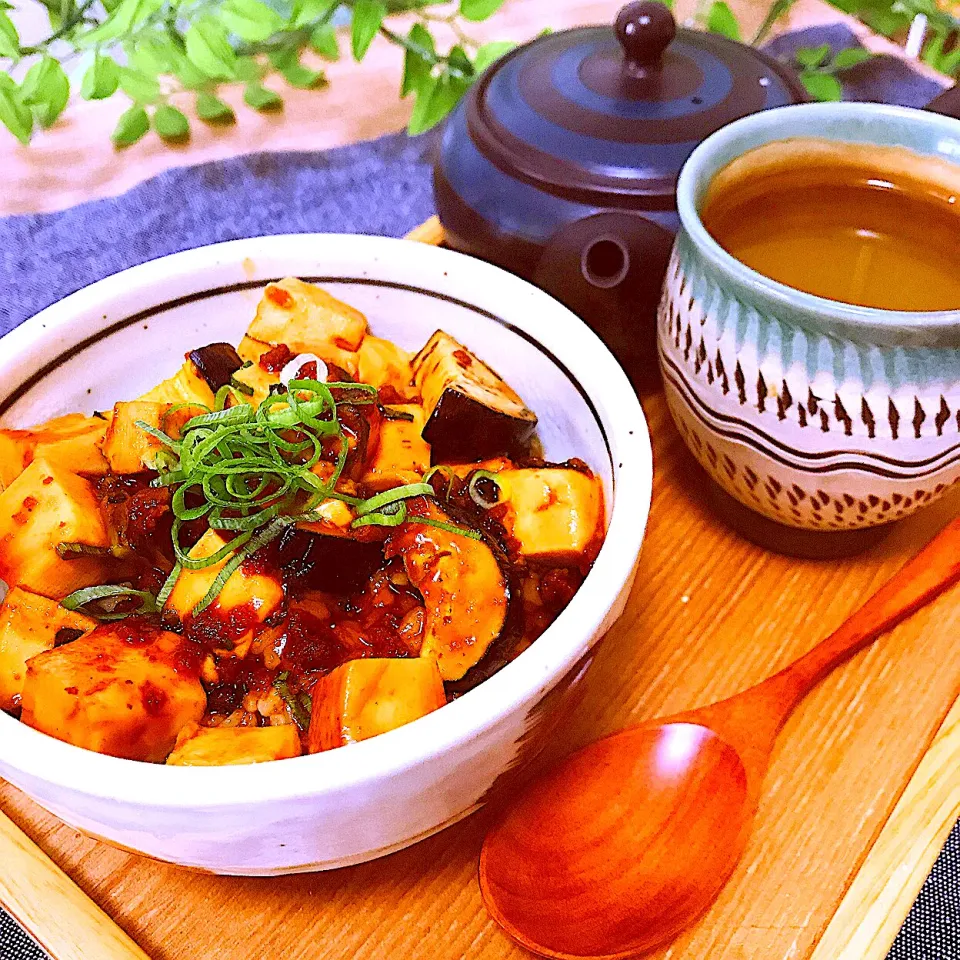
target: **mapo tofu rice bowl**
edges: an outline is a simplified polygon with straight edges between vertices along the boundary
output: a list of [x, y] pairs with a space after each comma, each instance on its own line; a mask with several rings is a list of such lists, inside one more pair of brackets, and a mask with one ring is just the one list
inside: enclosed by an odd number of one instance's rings
[[495, 268], [447, 251], [378, 238], [315, 236], [242, 240], [169, 257], [110, 278], [54, 305], [4, 339], [0, 412], [0, 576], [7, 590], [0, 611], [0, 773], [75, 827], [151, 856], [219, 872], [266, 874], [345, 865], [395, 850], [466, 815], [554, 737], [600, 636], [618, 615], [631, 582], [650, 499], [650, 453], [641, 411], [622, 371], [588, 329], [548, 296]]

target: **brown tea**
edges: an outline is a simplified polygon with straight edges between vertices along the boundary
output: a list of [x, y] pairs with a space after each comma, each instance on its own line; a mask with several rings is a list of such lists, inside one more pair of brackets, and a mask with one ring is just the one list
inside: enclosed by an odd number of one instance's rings
[[960, 168], [941, 159], [921, 157], [903, 148], [866, 146], [798, 138], [766, 145], [740, 156], [714, 178], [701, 209], [701, 219], [711, 235], [730, 254], [759, 273], [794, 288], [829, 299], [875, 308], [916, 311], [960, 309]]

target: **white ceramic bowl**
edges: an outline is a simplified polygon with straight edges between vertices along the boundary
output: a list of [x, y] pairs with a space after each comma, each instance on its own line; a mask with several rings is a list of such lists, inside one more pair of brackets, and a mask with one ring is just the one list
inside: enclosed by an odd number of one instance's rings
[[0, 773], [51, 812], [83, 832], [153, 857], [219, 873], [265, 875], [339, 867], [387, 854], [432, 834], [476, 809], [492, 789], [543, 747], [560, 721], [592, 658], [595, 645], [621, 612], [633, 578], [651, 499], [652, 459], [643, 413], [626, 377], [598, 338], [568, 310], [534, 287], [484, 262], [411, 242], [358, 236], [291, 235], [230, 242], [166, 257], [103, 280], [43, 311], [3, 339], [0, 349], [0, 424], [25, 427], [67, 411], [109, 408], [117, 400], [135, 397], [175, 370], [187, 349], [216, 340], [238, 341], [253, 315], [263, 284], [289, 274], [315, 280], [366, 313], [374, 331], [413, 349], [439, 327], [462, 340], [503, 375], [540, 416], [540, 432], [549, 458], [582, 457], [604, 477], [608, 499], [608, 534], [594, 568], [568, 607], [542, 637], [512, 663], [470, 693], [425, 718], [379, 737], [331, 752], [260, 765], [213, 768], [169, 768], [98, 755], [48, 737], [0, 712]]

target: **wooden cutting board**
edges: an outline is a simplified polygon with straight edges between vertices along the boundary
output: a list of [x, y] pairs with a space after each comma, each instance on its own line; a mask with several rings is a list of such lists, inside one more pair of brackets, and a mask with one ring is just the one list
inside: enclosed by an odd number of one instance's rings
[[[725, 960], [882, 960], [960, 809], [960, 708], [943, 724], [960, 688], [960, 593], [956, 589], [832, 676], [802, 707], [784, 730], [766, 785], [755, 832], [739, 869], [716, 905], [694, 929], [656, 957]], [[850, 561], [799, 561], [766, 554], [718, 524], [702, 500], [700, 470], [682, 446], [659, 394], [643, 400], [654, 441], [656, 472], [652, 513], [637, 580], [626, 613], [605, 640], [587, 682], [586, 698], [555, 749], [562, 752], [621, 725], [706, 704], [750, 685], [792, 660], [832, 628], [960, 507], [957, 497], [900, 526], [875, 551]], [[157, 960], [189, 958], [319, 960], [401, 957], [439, 960], [525, 957], [486, 916], [475, 877], [477, 857], [490, 814], [485, 811], [412, 848], [381, 860], [336, 872], [276, 879], [224, 878], [193, 873], [125, 853], [82, 836], [48, 815], [10, 785], [0, 784], [0, 806]]]

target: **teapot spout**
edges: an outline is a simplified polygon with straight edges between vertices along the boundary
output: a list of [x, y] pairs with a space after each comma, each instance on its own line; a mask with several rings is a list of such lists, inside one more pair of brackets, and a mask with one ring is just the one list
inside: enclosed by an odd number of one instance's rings
[[960, 85], [955, 85], [940, 94], [926, 106], [927, 110], [958, 119], [960, 119]]

